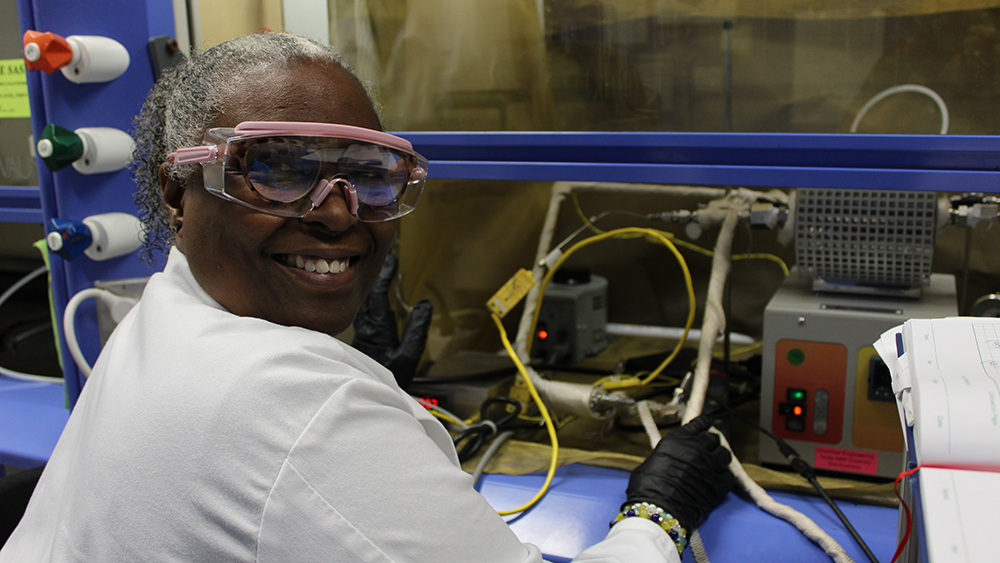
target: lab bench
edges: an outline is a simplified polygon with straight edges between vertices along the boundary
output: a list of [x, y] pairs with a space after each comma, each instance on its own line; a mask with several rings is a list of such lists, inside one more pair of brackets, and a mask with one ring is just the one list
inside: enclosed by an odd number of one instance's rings
[[[522, 541], [535, 543], [552, 563], [568, 562], [585, 548], [600, 541], [608, 531], [608, 524], [623, 501], [629, 473], [622, 470], [571, 463], [558, 469], [546, 497], [525, 514], [507, 518], [512, 529]], [[701, 527], [700, 533], [711, 560], [716, 563], [755, 561], [808, 563], [829, 561], [823, 551], [787, 523], [763, 512], [743, 497], [731, 493]], [[55, 384], [0, 379], [0, 463], [24, 468], [39, 466], [47, 461], [68, 418], [64, 386]], [[896, 547], [897, 509], [838, 501], [839, 506], [862, 535], [880, 561], [889, 561]], [[544, 482], [544, 472], [518, 476], [486, 474], [480, 484], [480, 491], [498, 510], [519, 506], [531, 498]], [[776, 491], [773, 497], [807, 515], [839, 542], [857, 562], [864, 557], [822, 499]], [[687, 549], [683, 561], [694, 561]]]
[[[629, 473], [622, 470], [577, 464], [572, 464], [558, 468], [548, 493], [535, 507], [517, 518], [508, 518], [511, 527], [520, 540], [537, 545], [548, 560], [557, 563], [570, 561], [580, 552], [604, 538], [611, 520], [624, 502]], [[827, 562], [831, 559], [818, 547], [788, 523], [764, 512], [744, 496], [732, 492], [698, 529], [706, 551], [712, 563], [743, 562], [796, 563]], [[838, 505], [861, 535], [879, 561], [889, 562], [896, 548], [897, 509], [839, 501]], [[868, 560], [830, 509], [821, 498], [780, 492], [770, 492], [774, 499], [795, 509], [807, 516], [837, 541], [856, 562]], [[544, 472], [518, 476], [486, 474], [481, 481], [480, 492], [498, 509], [520, 506], [534, 495], [545, 479]], [[688, 548], [682, 557], [685, 563], [695, 561]]]
[[66, 405], [65, 389], [63, 385], [40, 382], [17, 381], [0, 376], [0, 464], [24, 468], [36, 467], [47, 462], [66, 423], [70, 412]]

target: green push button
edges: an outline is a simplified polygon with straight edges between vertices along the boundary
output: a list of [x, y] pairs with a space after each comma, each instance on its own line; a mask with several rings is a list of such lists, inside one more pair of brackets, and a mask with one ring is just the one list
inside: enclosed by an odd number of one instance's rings
[[806, 391], [802, 389], [789, 388], [787, 391], [787, 400], [793, 402], [804, 402], [806, 399]]
[[805, 354], [801, 349], [797, 348], [793, 348], [788, 352], [787, 357], [788, 361], [793, 365], [801, 365], [805, 360]]

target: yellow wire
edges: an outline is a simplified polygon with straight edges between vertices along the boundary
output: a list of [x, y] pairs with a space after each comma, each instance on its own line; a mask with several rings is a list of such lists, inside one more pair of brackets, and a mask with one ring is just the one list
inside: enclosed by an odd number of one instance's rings
[[[744, 254], [731, 256], [731, 260], [752, 259], [765, 259], [770, 260], [778, 264], [786, 277], [789, 275], [789, 269], [784, 261], [776, 255], [768, 253], [746, 253]], [[664, 231], [657, 231], [674, 241], [676, 245], [686, 248], [709, 257], [714, 256], [714, 251], [699, 246], [677, 238], [671, 233]], [[583, 211], [578, 199], [577, 195], [574, 191], [571, 195], [575, 210], [578, 216], [589, 229], [596, 234], [604, 234], [605, 232], [594, 225]]]
[[763, 342], [756, 342], [758, 343], [751, 344], [744, 347], [733, 349], [730, 352], [731, 355], [739, 355], [744, 354], [755, 351], [763, 347]]
[[542, 498], [547, 491], [554, 476], [557, 467], [558, 453], [558, 440], [553, 422], [544, 403], [538, 394], [526, 369], [518, 357], [509, 340], [500, 318], [495, 314], [490, 315], [497, 326], [504, 346], [524, 380], [531, 396], [537, 405], [542, 416], [552, 444], [551, 462], [543, 485], [532, 499], [522, 506], [512, 510], [498, 511], [499, 515], [504, 516], [514, 514], [525, 511]]
[[789, 269], [784, 261], [779, 257], [773, 254], [765, 253], [750, 253], [731, 256], [732, 260], [753, 259], [765, 259], [770, 260], [778, 264], [786, 277], [789, 275]]
[[[746, 254], [732, 255], [731, 260], [762, 259], [770, 260], [779, 265], [785, 276], [789, 276], [789, 269], [786, 264], [779, 256], [768, 253], [744, 253]], [[676, 238], [671, 233], [660, 231], [664, 236], [671, 238], [676, 245], [686, 248], [709, 257], [714, 257], [714, 251], [699, 246]]]
[[596, 234], [603, 234], [604, 232], [593, 224], [583, 211], [578, 199], [576, 192], [572, 192], [571, 197], [576, 211], [578, 215], [583, 222], [590, 230]]
[[[541, 284], [532, 319], [529, 334], [534, 334], [541, 308], [541, 303], [547, 286], [555, 272], [576, 251], [591, 244], [610, 238], [635, 238], [644, 237], [663, 244], [673, 253], [683, 272], [688, 295], [689, 313], [682, 336], [670, 355], [645, 379], [634, 378], [602, 384], [604, 389], [616, 389], [649, 384], [674, 360], [682, 348], [695, 319], [696, 304], [691, 274], [683, 257], [677, 248], [671, 241], [667, 233], [653, 229], [633, 227], [627, 227], [610, 231], [584, 239], [570, 247], [548, 271]], [[530, 355], [532, 339], [528, 339], [527, 350]]]
[[428, 409], [432, 415], [440, 419], [448, 422], [456, 426], [461, 427], [466, 424], [455, 419], [436, 410], [432, 409]]

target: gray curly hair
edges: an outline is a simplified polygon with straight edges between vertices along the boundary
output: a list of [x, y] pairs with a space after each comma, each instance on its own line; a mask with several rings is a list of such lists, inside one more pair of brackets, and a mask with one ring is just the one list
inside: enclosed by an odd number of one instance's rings
[[[136, 142], [131, 168], [131, 175], [137, 186], [135, 198], [140, 218], [146, 229], [146, 242], [141, 258], [152, 265], [159, 254], [164, 254], [174, 242], [174, 233], [170, 227], [158, 175], [159, 169], [169, 153], [179, 148], [200, 145], [210, 124], [220, 116], [223, 109], [224, 93], [248, 75], [295, 61], [329, 65], [346, 71], [362, 85], [376, 114], [380, 111], [369, 86], [359, 79], [353, 69], [340, 54], [330, 47], [305, 38], [285, 33], [261, 33], [236, 38], [204, 51], [163, 74], [151, 90], [133, 124], [133, 136]], [[201, 171], [200, 167], [171, 165], [166, 173], [174, 180], [186, 186]]]

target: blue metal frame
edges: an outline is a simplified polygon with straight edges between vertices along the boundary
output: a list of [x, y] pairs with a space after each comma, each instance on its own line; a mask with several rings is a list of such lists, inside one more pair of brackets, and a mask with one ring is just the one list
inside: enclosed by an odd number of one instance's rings
[[[907, 190], [1000, 192], [1000, 136], [941, 136], [713, 133], [539, 133], [401, 132], [431, 163], [431, 178], [450, 179], [631, 182], [664, 184], [735, 185], [767, 187], [818, 187], [852, 189], [898, 189]], [[0, 221], [35, 222], [40, 218], [38, 188], [0, 188]]]
[[668, 184], [897, 189], [931, 191], [1000, 191], [1000, 137], [795, 134], [656, 133], [428, 133], [402, 133], [431, 163], [431, 178], [470, 179], [630, 182]]
[[41, 202], [40, 191], [38, 187], [18, 187], [0, 186], [0, 222], [15, 223], [43, 223], [41, 208]]
[[[107, 126], [129, 131], [132, 120], [154, 81], [147, 45], [150, 36], [173, 35], [172, 7], [169, 0], [102, 2], [68, 2], [64, 0], [17, 0], [20, 30], [50, 31], [60, 35], [99, 35], [113, 38], [125, 46], [130, 55], [130, 66], [123, 75], [107, 83], [73, 84], [60, 73], [27, 72], [27, 80], [33, 135], [39, 139], [46, 124], [53, 123], [72, 130], [82, 127]], [[3, 220], [23, 220], [28, 218], [43, 223], [54, 217], [79, 220], [94, 214], [113, 211], [135, 213], [134, 185], [127, 170], [104, 174], [82, 175], [70, 167], [52, 174], [38, 158], [39, 188], [0, 188], [0, 204], [3, 208]], [[151, 271], [134, 255], [101, 262], [80, 258], [71, 262], [54, 257], [50, 262], [53, 304], [59, 319], [72, 295], [93, 285], [95, 280], [120, 279], [151, 275]], [[100, 350], [95, 310], [92, 301], [81, 305], [77, 329], [84, 354], [92, 363]], [[75, 404], [84, 382], [66, 347], [64, 339], [60, 338], [67, 395], [70, 405]]]
[[[431, 177], [440, 179], [609, 181], [669, 184], [734, 185], [772, 187], [819, 187], [853, 189], [900, 189], [907, 190], [1000, 192], [1000, 136], [939, 136], [712, 133], [540, 133], [405, 132], [399, 134], [412, 142], [419, 152], [431, 160]], [[38, 188], [0, 188], [0, 221], [36, 222], [39, 198], [29, 193]]]

